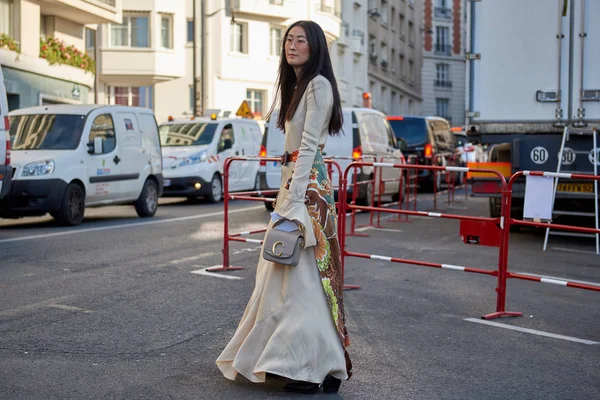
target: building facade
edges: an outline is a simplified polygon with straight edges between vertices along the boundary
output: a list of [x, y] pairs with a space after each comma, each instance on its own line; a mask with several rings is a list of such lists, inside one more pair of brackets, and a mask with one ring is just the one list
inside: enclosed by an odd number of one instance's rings
[[423, 52], [424, 56], [422, 75], [422, 92], [423, 96], [422, 115], [434, 115], [446, 118], [453, 126], [460, 126], [464, 124], [465, 118], [465, 104], [466, 64], [465, 60], [466, 36], [466, 6], [467, 0], [425, 0], [424, 11], [424, 22], [425, 36]]
[[98, 103], [148, 107], [157, 110], [169, 104], [176, 105], [179, 98], [187, 96], [187, 93], [157, 93], [157, 89], [161, 83], [184, 78], [186, 74], [186, 0], [123, 0], [123, 17], [121, 23], [111, 23], [99, 27], [97, 32], [98, 52]]
[[368, 84], [373, 108], [377, 109], [389, 115], [414, 115], [420, 113], [421, 103], [421, 72], [423, 55], [422, 48], [422, 0], [370, 0], [368, 4]]
[[[312, 19], [322, 26], [330, 44], [339, 38], [341, 26], [341, 0], [233, 0], [225, 2], [221, 0], [204, 0], [204, 10], [197, 1], [196, 14], [197, 25], [194, 30], [192, 1], [185, 1], [186, 22], [183, 48], [185, 56], [181, 64], [185, 66], [184, 77], [154, 83], [154, 110], [160, 123], [169, 117], [193, 116], [194, 96], [197, 116], [212, 110], [234, 115], [243, 101], [247, 101], [256, 119], [261, 120], [267, 113], [273, 101], [273, 91], [278, 69], [283, 36], [288, 25], [299, 19]], [[196, 37], [196, 72], [193, 57], [194, 36]], [[196, 92], [194, 92], [194, 77], [196, 81]], [[202, 29], [202, 20], [206, 25]]]
[[86, 55], [86, 40], [95, 29], [97, 24], [114, 23], [121, 23], [121, 0], [97, 0], [92, 2], [81, 0], [0, 0], [0, 61], [4, 74], [10, 110], [47, 104], [65, 103], [70, 104], [86, 104], [94, 101], [93, 91], [95, 75], [95, 67], [93, 58]]
[[364, 0], [356, 0], [354, 1], [342, 1], [341, 8], [342, 25], [339, 37], [330, 48], [330, 53], [334, 67], [341, 99], [342, 107], [360, 107], [364, 106], [363, 94], [368, 91], [368, 80], [367, 76], [368, 64], [366, 35], [368, 31], [367, 16], [368, 1]]

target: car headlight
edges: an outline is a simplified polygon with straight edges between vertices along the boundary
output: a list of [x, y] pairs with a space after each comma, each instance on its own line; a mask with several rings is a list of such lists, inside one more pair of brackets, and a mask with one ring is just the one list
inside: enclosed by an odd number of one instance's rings
[[191, 165], [206, 161], [207, 157], [207, 153], [208, 152], [204, 151], [192, 155], [188, 157], [181, 161], [179, 165], [180, 167], [184, 166]]
[[55, 164], [53, 160], [46, 160], [44, 161], [36, 162], [28, 164], [23, 168], [21, 175], [25, 177], [34, 176], [39, 176], [48, 175], [54, 172]]

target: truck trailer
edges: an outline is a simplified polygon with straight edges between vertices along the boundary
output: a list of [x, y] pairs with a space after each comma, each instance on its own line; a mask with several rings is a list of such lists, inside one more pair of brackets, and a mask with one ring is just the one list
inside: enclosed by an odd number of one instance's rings
[[[471, 165], [496, 169], [507, 177], [520, 170], [539, 170], [556, 172], [560, 155], [561, 171], [594, 174], [594, 161], [600, 166], [600, 150], [594, 144], [592, 132], [600, 125], [600, 0], [469, 0], [466, 11], [467, 27], [466, 58], [466, 131], [471, 139], [489, 146], [489, 164]], [[556, 190], [555, 205], [577, 212], [594, 211], [594, 184], [589, 180], [576, 181], [560, 180]], [[489, 197], [491, 217], [500, 217], [500, 188], [498, 180], [481, 174], [472, 174], [471, 179], [473, 195]], [[517, 181], [513, 190], [513, 218], [522, 218], [525, 179]], [[561, 144], [565, 130], [570, 134], [561, 153]]]

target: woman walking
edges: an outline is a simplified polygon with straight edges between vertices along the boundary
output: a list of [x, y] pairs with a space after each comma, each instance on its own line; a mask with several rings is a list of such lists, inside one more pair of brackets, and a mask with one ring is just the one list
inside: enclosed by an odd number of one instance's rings
[[349, 345], [343, 302], [340, 250], [337, 235], [336, 212], [332, 187], [321, 152], [329, 135], [339, 134], [342, 126], [342, 114], [339, 95], [324, 33], [319, 25], [311, 21], [298, 21], [289, 27], [285, 35], [276, 88], [276, 100], [271, 109], [270, 115], [279, 99], [279, 110], [277, 124], [286, 134], [281, 173], [282, 183], [275, 205], [275, 213], [300, 225], [306, 243], [297, 266], [291, 267], [266, 261], [261, 255], [257, 269], [255, 288], [234, 336], [216, 362], [225, 377], [234, 380], [238, 373], [253, 382], [265, 382], [267, 373], [293, 380], [283, 390], [302, 393], [316, 393], [322, 385], [324, 392], [333, 393], [338, 391], [341, 381], [351, 376], [351, 363], [345, 348]]

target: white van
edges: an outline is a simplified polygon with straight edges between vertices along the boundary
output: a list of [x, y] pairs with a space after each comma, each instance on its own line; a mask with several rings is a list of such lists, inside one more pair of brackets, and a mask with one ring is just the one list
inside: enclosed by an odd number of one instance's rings
[[83, 221], [85, 207], [101, 206], [117, 204], [133, 204], [139, 217], [150, 217], [155, 214], [163, 185], [161, 150], [156, 121], [152, 110], [134, 107], [90, 105], [52, 105], [15, 110], [10, 113], [10, 133], [12, 145], [12, 159], [14, 171], [11, 192], [0, 204], [0, 216], [10, 218], [50, 214], [63, 225], [78, 225]]
[[[165, 188], [163, 196], [196, 198], [202, 196], [214, 203], [221, 201], [223, 190], [222, 178], [225, 159], [231, 156], [258, 156], [262, 137], [260, 127], [256, 121], [245, 119], [219, 119], [214, 115], [209, 118], [199, 118], [191, 120], [174, 120], [160, 125], [159, 129], [163, 153], [163, 172], [165, 180]], [[229, 175], [229, 188], [230, 192], [258, 189], [258, 175], [259, 163], [255, 161], [235, 161], [230, 164]]]
[[11, 158], [10, 143], [9, 128], [8, 107], [6, 91], [2, 70], [0, 66], [0, 200], [10, 191], [12, 176]]
[[[402, 154], [398, 147], [394, 134], [384, 114], [376, 110], [367, 108], [343, 108], [343, 125], [341, 135], [328, 137], [323, 153], [324, 158], [331, 157], [362, 158], [366, 162], [373, 162], [373, 157], [377, 157], [377, 161], [400, 163]], [[270, 157], [280, 157], [284, 151], [285, 134], [276, 126], [278, 114], [276, 110], [266, 124], [260, 155]], [[261, 189], [279, 189], [281, 177], [281, 164], [277, 162], [269, 162], [261, 169], [260, 180]], [[383, 195], [391, 195], [394, 201], [399, 200], [399, 183], [401, 170], [393, 168], [382, 168], [384, 181], [385, 179]], [[372, 197], [372, 185], [363, 184], [359, 186], [357, 200], [358, 204], [370, 205]], [[360, 168], [359, 181], [371, 179], [373, 175], [373, 167]], [[333, 166], [332, 182], [334, 186], [338, 187], [339, 177], [337, 169]], [[341, 167], [342, 173], [352, 160], [334, 159]], [[348, 173], [348, 183], [354, 182], [354, 170]], [[265, 202], [266, 209], [271, 209], [271, 202]], [[349, 189], [350, 197], [352, 192], [352, 185]]]

